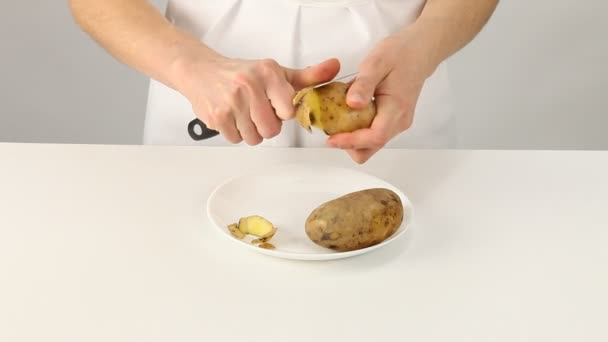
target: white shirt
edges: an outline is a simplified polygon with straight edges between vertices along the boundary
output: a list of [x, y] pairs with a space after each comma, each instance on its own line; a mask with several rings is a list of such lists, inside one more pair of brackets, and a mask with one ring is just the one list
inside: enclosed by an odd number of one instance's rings
[[[171, 0], [168, 5], [166, 16], [171, 22], [199, 37], [206, 45], [227, 57], [250, 59], [272, 58], [285, 67], [299, 68], [318, 63], [328, 58], [337, 57], [341, 63], [341, 71], [337, 77], [355, 72], [358, 66], [369, 51], [377, 42], [416, 19], [424, 6], [425, 0], [229, 0], [217, 1]], [[454, 132], [452, 123], [449, 85], [445, 65], [440, 65], [433, 76], [428, 79], [420, 96], [412, 128], [391, 141], [387, 147], [450, 147], [453, 143]], [[189, 103], [182, 95], [156, 81], [151, 79], [144, 132], [144, 144], [196, 145], [231, 145], [221, 135], [201, 141], [193, 141], [187, 133], [187, 125], [195, 116]], [[325, 133], [315, 130], [311, 134], [292, 120], [283, 123], [281, 135], [265, 141], [260, 146], [303, 147], [325, 146]]]

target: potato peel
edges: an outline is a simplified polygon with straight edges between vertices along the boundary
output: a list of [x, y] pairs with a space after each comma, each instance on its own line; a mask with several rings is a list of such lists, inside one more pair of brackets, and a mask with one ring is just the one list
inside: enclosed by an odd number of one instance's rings
[[264, 249], [273, 250], [277, 248], [272, 244], [265, 242], [260, 244], [257, 246]]
[[238, 226], [241, 231], [245, 234], [253, 235], [259, 237], [263, 237], [273, 230], [273, 225], [270, 221], [263, 217], [259, 215], [253, 215], [249, 216], [240, 218]]
[[235, 223], [228, 225], [228, 229], [233, 236], [239, 239], [243, 239], [246, 235], [239, 229], [237, 224]]
[[254, 244], [262, 243], [267, 242], [274, 236], [277, 231], [277, 228], [273, 228], [270, 232], [263, 236], [252, 241], [251, 243]]
[[312, 133], [312, 129], [311, 127], [312, 123], [310, 118], [312, 110], [310, 107], [310, 103], [309, 94], [313, 93], [314, 89], [311, 87], [307, 87], [297, 92], [293, 100], [293, 104], [296, 109], [295, 116], [299, 124], [304, 128], [310, 133]]
[[240, 218], [238, 223], [237, 226], [240, 231], [244, 234], [248, 234], [248, 223], [246, 217], [241, 217], [243, 218]]
[[[249, 216], [239, 218], [239, 223], [234, 223], [227, 226], [228, 230], [230, 231], [231, 235], [239, 239], [243, 239], [249, 235], [257, 237], [250, 242], [255, 245], [262, 244], [266, 244], [274, 237], [278, 230], [272, 223], [263, 217], [258, 215], [253, 215]], [[269, 244], [262, 248], [272, 249], [276, 248], [273, 245]]]

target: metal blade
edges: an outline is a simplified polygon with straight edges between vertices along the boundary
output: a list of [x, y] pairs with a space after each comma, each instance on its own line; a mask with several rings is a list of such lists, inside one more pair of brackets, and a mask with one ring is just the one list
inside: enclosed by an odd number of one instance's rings
[[325, 82], [314, 86], [313, 88], [317, 88], [333, 82], [341, 80], [348, 78], [349, 78], [358, 74], [358, 72], [357, 72], [350, 74]]

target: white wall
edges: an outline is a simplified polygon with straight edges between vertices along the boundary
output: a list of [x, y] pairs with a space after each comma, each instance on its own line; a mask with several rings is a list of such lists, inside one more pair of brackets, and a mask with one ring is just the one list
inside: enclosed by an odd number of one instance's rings
[[577, 1], [573, 0], [502, 0], [491, 21], [474, 41], [451, 60], [454, 87], [463, 147], [530, 149], [608, 149], [608, 22], [606, 18], [608, 3], [602, 0]]
[[[563, 149], [608, 149], [608, 100], [608, 38], [607, 3], [601, 0], [579, 2], [572, 0], [503, 0], [488, 26], [470, 45], [450, 60], [462, 148]], [[80, 143], [139, 144], [141, 140], [147, 81], [144, 77], [115, 61], [76, 28], [64, 1], [29, 0], [4, 2], [0, 16], [0, 141]], [[160, 6], [165, 2], [158, 0], [154, 3]]]
[[[29, 0], [25, 1], [3, 1], [0, 13], [0, 121], [0, 141], [21, 142], [96, 143], [113, 144], [140, 144], [143, 132], [143, 123], [147, 86], [147, 79], [111, 58], [75, 25], [68, 9], [67, 1]], [[157, 0], [153, 2], [159, 6], [166, 1]]]

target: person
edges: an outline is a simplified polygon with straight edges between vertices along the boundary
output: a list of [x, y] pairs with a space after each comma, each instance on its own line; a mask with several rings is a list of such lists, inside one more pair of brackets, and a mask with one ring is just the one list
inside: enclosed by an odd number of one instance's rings
[[[445, 60], [464, 47], [482, 30], [498, 4], [498, 0], [232, 0], [213, 1], [169, 0], [164, 15], [146, 0], [69, 0], [70, 9], [77, 24], [115, 58], [150, 78], [143, 144], [193, 144], [215, 146], [232, 144], [289, 147], [315, 147], [326, 146], [345, 150], [356, 163], [364, 163], [382, 148], [450, 148], [456, 143], [449, 80]], [[365, 107], [373, 98], [377, 106], [377, 114], [370, 128], [329, 136], [314, 129], [312, 134], [296, 125], [292, 100], [296, 90], [356, 72], [347, 94], [347, 105], [353, 108]], [[196, 117], [210, 129], [218, 131], [220, 135], [200, 141], [192, 140], [185, 127]]]

